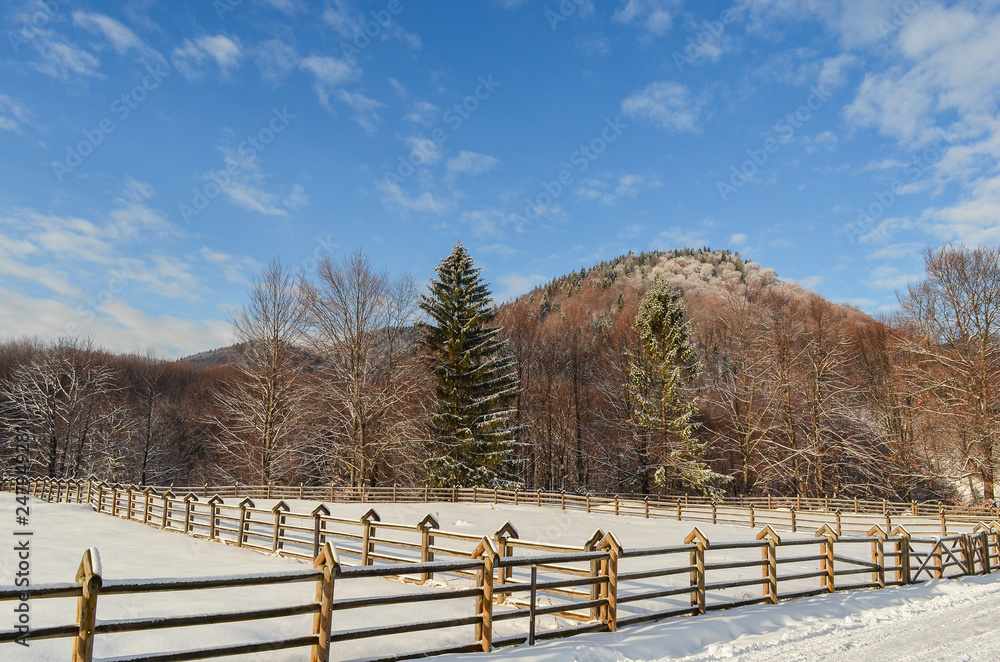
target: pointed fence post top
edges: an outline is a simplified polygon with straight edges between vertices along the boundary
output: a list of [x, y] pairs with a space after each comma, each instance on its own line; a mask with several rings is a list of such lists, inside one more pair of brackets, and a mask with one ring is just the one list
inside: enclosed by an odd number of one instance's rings
[[695, 543], [706, 548], [710, 546], [710, 542], [703, 532], [696, 526], [684, 539], [684, 543], [687, 544]]
[[597, 545], [598, 550], [602, 550], [614, 551], [615, 554], [621, 554], [624, 548], [613, 532], [609, 531], [601, 540]]
[[188, 503], [199, 500], [198, 496], [192, 492], [189, 492], [184, 498], [183, 500]]
[[321, 568], [332, 567], [335, 573], [342, 567], [336, 547], [328, 541], [320, 548], [319, 553], [313, 563], [313, 568]]
[[1000, 521], [995, 520], [991, 523], [990, 524], [990, 528], [994, 530], [995, 531], [1000, 531]]
[[583, 549], [586, 551], [594, 551], [605, 536], [604, 532], [600, 529], [597, 529], [594, 534], [590, 537], [584, 545]]
[[777, 532], [773, 529], [771, 525], [766, 525], [756, 536], [756, 540], [768, 540], [780, 545], [781, 539]]
[[152, 487], [146, 487], [142, 492], [148, 496], [155, 496], [157, 495], [157, 491]]
[[875, 525], [869, 529], [866, 535], [870, 537], [874, 537], [884, 541], [887, 537], [887, 533], [883, 527], [879, 525]]
[[973, 533], [978, 533], [983, 531], [990, 532], [991, 530], [990, 525], [983, 521], [981, 521], [973, 528]]
[[417, 524], [418, 528], [423, 529], [440, 529], [440, 524], [437, 518], [433, 514], [429, 513]]
[[84, 552], [78, 571], [75, 578], [76, 582], [84, 585], [85, 589], [88, 593], [92, 594], [100, 590], [103, 582], [102, 575], [102, 566], [99, 552], [96, 547], [91, 547]]
[[176, 494], [174, 493], [172, 489], [166, 489], [160, 496], [163, 498], [168, 499], [172, 499], [176, 498]]
[[246, 497], [238, 504], [241, 510], [248, 508], [254, 508], [255, 504], [250, 497]]
[[208, 500], [208, 504], [212, 505], [216, 505], [224, 503], [224, 499], [220, 495], [216, 494]]
[[508, 520], [495, 532], [493, 538], [498, 543], [502, 540], [517, 539], [519, 536], [515, 527]]
[[499, 553], [493, 541], [484, 536], [471, 554], [472, 558], [489, 557], [495, 563], [499, 560]]
[[331, 511], [323, 504], [319, 504], [311, 513], [312, 517], [329, 516]]
[[838, 534], [828, 523], [824, 523], [816, 530], [815, 537], [825, 537], [831, 540], [838, 540]]
[[286, 512], [290, 511], [290, 507], [284, 500], [280, 500], [272, 507], [271, 511], [274, 513], [282, 512]]
[[376, 522], [380, 522], [381, 520], [380, 516], [374, 508], [371, 508], [363, 514], [359, 519], [360, 522], [365, 523]]
[[911, 538], [911, 533], [902, 525], [897, 525], [890, 531], [889, 535], [893, 537], [907, 538]]

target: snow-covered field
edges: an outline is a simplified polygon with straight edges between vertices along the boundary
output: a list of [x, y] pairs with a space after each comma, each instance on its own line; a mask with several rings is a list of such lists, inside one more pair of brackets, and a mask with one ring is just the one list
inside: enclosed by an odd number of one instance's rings
[[[571, 639], [477, 655], [450, 656], [442, 659], [604, 660], [719, 659], [881, 659], [998, 659], [1000, 636], [993, 624], [1000, 609], [1000, 574], [995, 577], [937, 581], [925, 585], [877, 591], [861, 591], [737, 609], [627, 628], [618, 633], [582, 635]], [[106, 579], [175, 578], [257, 573], [302, 569], [303, 563], [212, 543], [95, 513], [86, 506], [44, 503], [31, 499], [31, 577], [34, 584], [72, 581], [84, 549], [95, 545], [101, 551]], [[626, 549], [678, 544], [692, 528], [692, 523], [561, 511], [528, 506], [457, 504], [377, 504], [382, 521], [414, 524], [430, 512], [439, 519], [442, 529], [487, 536], [509, 519], [524, 539], [579, 546], [598, 528], [614, 531]], [[311, 603], [313, 583], [134, 596], [103, 596], [99, 602], [99, 620], [204, 613]], [[98, 658], [141, 652], [156, 652], [305, 635], [311, 632], [311, 615], [265, 621], [96, 637]], [[335, 659], [344, 660], [386, 653], [469, 643], [472, 639], [471, 626], [440, 632], [405, 635], [334, 645]], [[433, 612], [407, 606], [335, 612], [335, 630], [428, 619], [472, 615], [469, 599], [435, 603]], [[379, 579], [354, 579], [337, 583], [336, 599], [439, 590]], [[0, 643], [1, 660], [69, 660], [70, 639], [33, 642], [29, 648]], [[71, 599], [32, 600], [32, 627], [72, 623], [76, 601]], [[706, 524], [699, 526], [712, 542], [747, 540], [755, 533], [748, 528]], [[639, 602], [621, 606], [620, 616], [684, 605], [687, 595], [654, 606]], [[758, 549], [709, 552], [709, 563], [759, 557]], [[0, 584], [12, 585], [16, 560], [12, 550], [0, 555]], [[15, 505], [11, 494], [0, 494], [0, 519], [13, 531]], [[357, 518], [372, 505], [338, 503], [330, 508], [336, 516]], [[254, 656], [261, 660], [307, 660], [304, 649]], [[760, 588], [748, 587], [717, 592], [713, 599], [740, 599]], [[648, 559], [624, 559], [622, 572], [643, 569]], [[759, 567], [731, 571], [734, 577], [760, 577]], [[539, 630], [551, 629], [561, 622], [551, 616], [540, 619]], [[290, 501], [293, 511], [309, 512], [316, 504]], [[12, 617], [0, 620], [0, 629], [11, 629]], [[866, 545], [858, 545], [857, 558], [867, 555]], [[687, 577], [666, 578], [683, 587]], [[259, 502], [257, 507], [268, 508], [273, 502]], [[498, 627], [497, 636], [513, 633]]]

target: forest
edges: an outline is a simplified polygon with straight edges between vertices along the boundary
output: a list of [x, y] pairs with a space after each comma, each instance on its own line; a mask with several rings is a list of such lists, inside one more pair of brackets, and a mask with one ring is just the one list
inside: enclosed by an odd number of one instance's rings
[[[815, 294], [730, 251], [702, 248], [625, 255], [552, 280], [511, 302], [494, 305], [467, 252], [444, 259], [430, 285], [374, 267], [361, 251], [339, 259], [325, 255], [312, 274], [293, 274], [277, 260], [253, 281], [246, 304], [232, 315], [235, 345], [179, 360], [107, 351], [91, 338], [7, 339], [0, 348], [0, 469], [12, 470], [12, 436], [26, 431], [33, 439], [33, 471], [50, 477], [98, 477], [123, 483], [156, 484], [246, 483], [364, 485], [510, 485], [572, 492], [761, 494], [991, 502], [995, 499], [1000, 402], [993, 386], [1000, 371], [1000, 253], [997, 249], [946, 246], [924, 251], [924, 279], [900, 292], [898, 311], [878, 319]], [[475, 295], [467, 318], [453, 324], [443, 305], [463, 306], [453, 295], [463, 286]]]

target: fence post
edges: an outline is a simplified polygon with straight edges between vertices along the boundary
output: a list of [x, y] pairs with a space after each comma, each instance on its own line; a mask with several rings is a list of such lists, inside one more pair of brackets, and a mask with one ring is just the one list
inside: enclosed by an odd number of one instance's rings
[[815, 536], [825, 539], [821, 542], [821, 549], [820, 554], [825, 556], [821, 561], [821, 570], [826, 572], [825, 576], [821, 578], [821, 586], [827, 589], [831, 593], [835, 592], [834, 544], [837, 537], [836, 532], [827, 524], [824, 524], [816, 531]]
[[477, 640], [481, 645], [483, 652], [492, 652], [492, 644], [493, 582], [493, 573], [498, 561], [498, 554], [489, 538], [484, 536], [472, 554], [472, 558], [483, 558], [483, 567], [477, 571], [477, 588], [481, 588], [482, 593], [476, 597], [476, 615], [481, 615], [482, 621], [475, 626], [475, 635]]
[[890, 537], [896, 537], [897, 539], [894, 543], [895, 550], [898, 555], [898, 561], [900, 568], [896, 572], [896, 579], [903, 585], [907, 585], [911, 583], [910, 545], [910, 534], [905, 527], [901, 525], [897, 525], [890, 533]]
[[586, 496], [586, 512], [589, 513], [591, 512], [591, 494], [588, 492]]
[[171, 501], [175, 496], [172, 490], [168, 489], [162, 494], [164, 502], [160, 528], [167, 529], [170, 523]]
[[603, 620], [607, 623], [609, 631], [613, 632], [617, 631], [617, 603], [618, 581], [618, 560], [624, 548], [612, 532], [608, 532], [597, 546], [600, 551], [607, 551], [608, 558], [601, 561], [602, 575], [607, 577], [609, 581], [601, 586], [601, 595], [608, 603], [602, 607]]
[[[566, 497], [565, 490], [561, 490], [560, 492], [561, 500], [561, 508], [562, 510], [566, 510]], [[648, 502], [647, 504], [647, 518], [648, 516]]]
[[117, 517], [118, 495], [118, 491], [120, 486], [117, 483], [112, 486], [112, 500], [111, 517]]
[[452, 491], [452, 503], [458, 503], [458, 490], [456, 486], [453, 486]]
[[972, 538], [969, 533], [963, 533], [960, 542], [960, 554], [966, 575], [975, 575], [975, 557]]
[[301, 499], [302, 501], [304, 492], [304, 487], [302, 482], [300, 482], [299, 485], [299, 493], [298, 497], [300, 501]]
[[755, 528], [755, 513], [754, 508], [752, 504], [750, 504], [749, 509], [749, 525], [751, 529]]
[[245, 497], [239, 504], [240, 513], [239, 522], [237, 533], [237, 547], [242, 547], [245, 537], [245, 532], [249, 527], [249, 517], [247, 511], [248, 508], [254, 508], [255, 504], [250, 497]]
[[676, 517], [677, 521], [681, 521], [682, 517], [682, 509], [681, 502], [678, 498], [676, 501]]
[[871, 553], [872, 563], [877, 567], [873, 570], [872, 577], [872, 582], [877, 584], [877, 588], [885, 588], [885, 565], [884, 544], [886, 537], [886, 531], [876, 524], [867, 532], [867, 536], [876, 538], [871, 542]]
[[154, 494], [155, 496], [155, 490], [151, 487], [146, 487], [143, 491], [144, 496], [143, 515], [142, 524], [148, 524], [149, 522], [151, 499]]
[[791, 531], [795, 534], [797, 531], [796, 508], [792, 507], [790, 508], [791, 526]]
[[[503, 559], [508, 556], [513, 556], [508, 540], [519, 538], [518, 533], [515, 527], [507, 520], [494, 534], [493, 539], [497, 549], [499, 558]], [[498, 583], [502, 584], [506, 583], [506, 579], [511, 578], [513, 573], [513, 567], [508, 567], [501, 570], [498, 574]]]
[[274, 520], [272, 540], [272, 553], [276, 552], [284, 546], [280, 538], [284, 535], [283, 525], [284, 523], [284, 517], [283, 512], [287, 512], [291, 509], [283, 500], [279, 500], [272, 508], [272, 512], [274, 515]]
[[322, 547], [322, 552], [315, 556], [314, 567], [323, 571], [323, 576], [317, 580], [316, 591], [316, 601], [321, 609], [314, 615], [314, 633], [317, 639], [311, 650], [311, 662], [330, 662], [330, 636], [332, 628], [332, 611], [335, 580], [340, 571], [341, 565], [335, 548], [327, 543]]
[[540, 489], [536, 491], [536, 505], [540, 508], [542, 504], [541, 499], [542, 489], [541, 491]]
[[[842, 534], [842, 522], [841, 511], [838, 507], [835, 512], [836, 532], [839, 538]], [[886, 529], [887, 531], [890, 529]]]
[[[590, 563], [590, 578], [595, 581], [590, 587], [590, 601], [597, 601], [600, 597], [600, 586], [595, 580], [600, 576], [601, 564], [600, 560], [592, 560]], [[586, 552], [597, 551], [597, 546], [603, 539], [605, 534], [601, 529], [597, 529], [588, 541], [584, 544], [583, 549]], [[600, 607], [591, 607], [591, 616], [592, 620], [598, 620], [600, 617]]]
[[[434, 543], [434, 537], [431, 531], [441, 528], [439, 522], [435, 516], [429, 513], [417, 525], [421, 533], [421, 563], [428, 563], [433, 562], [434, 558], [434, 553], [431, 548]], [[434, 577], [432, 572], [425, 572], [421, 574], [421, 582], [425, 584]]]
[[87, 501], [88, 505], [91, 502], [93, 486], [93, 477], [88, 478], [87, 485]]
[[712, 524], [716, 524], [717, 522], [717, 507], [714, 501], [713, 501], [711, 505], [712, 515]]
[[224, 499], [220, 496], [216, 494], [208, 501], [210, 508], [209, 540], [215, 540], [218, 534], [217, 527], [218, 508], [219, 504], [223, 503]]
[[854, 514], [859, 514], [858, 498], [856, 497], [855, 496], [853, 500], [854, 504]]
[[617, 517], [619, 514], [619, 496], [615, 494], [614, 503], [614, 513]]
[[313, 554], [314, 558], [318, 556], [321, 546], [325, 541], [323, 540], [324, 536], [322, 535], [325, 524], [322, 520], [322, 516], [329, 516], [330, 512], [322, 503], [310, 513], [314, 519], [314, 535]]
[[778, 600], [777, 581], [777, 548], [781, 543], [780, 537], [770, 525], [766, 525], [762, 531], [756, 536], [757, 540], [765, 541], [767, 545], [761, 548], [762, 559], [763, 595], [767, 600], [769, 604], [777, 604]]
[[647, 496], [645, 497], [644, 498], [644, 515], [647, 520], [649, 517], [649, 497]]
[[73, 662], [92, 662], [93, 658], [94, 638], [94, 630], [96, 622], [97, 601], [102, 585], [102, 573], [100, 557], [97, 549], [92, 547], [84, 552], [75, 580], [82, 585], [82, 595], [78, 598], [77, 615], [78, 633], [74, 639], [73, 650]]
[[704, 614], [706, 605], [705, 551], [709, 544], [707, 537], [701, 532], [699, 528], [695, 527], [684, 540], [684, 544], [691, 544], [695, 545], [690, 554], [690, 564], [693, 568], [690, 574], [691, 596], [691, 605], [697, 609], [697, 613]]
[[380, 516], [373, 508], [368, 510], [365, 514], [361, 516], [360, 521], [363, 528], [363, 532], [361, 565], [373, 565], [373, 560], [371, 557], [375, 549], [375, 544], [372, 539], [376, 532], [374, 523], [381, 521]]
[[183, 530], [185, 534], [190, 534], [192, 527], [194, 502], [198, 501], [198, 497], [193, 492], [189, 492], [184, 498], [185, 506], [184, 526]]
[[939, 514], [941, 531], [942, 537], [947, 536], [947, 524], [945, 512], [942, 508]]

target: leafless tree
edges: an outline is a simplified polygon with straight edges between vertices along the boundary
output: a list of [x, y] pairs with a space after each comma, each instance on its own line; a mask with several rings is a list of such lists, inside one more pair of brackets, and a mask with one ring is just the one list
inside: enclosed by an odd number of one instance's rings
[[99, 461], [112, 467], [120, 467], [121, 459], [115, 443], [123, 428], [122, 411], [110, 398], [116, 389], [115, 374], [89, 339], [66, 338], [38, 349], [34, 356], [14, 369], [4, 394], [7, 405], [4, 417], [8, 428], [29, 432], [34, 440], [34, 466], [50, 477], [80, 476], [95, 469]]
[[[323, 377], [325, 434], [332, 444], [323, 451], [332, 457], [351, 485], [373, 485], [391, 474], [404, 478], [417, 454], [416, 442], [420, 437], [419, 418], [413, 409], [421, 377], [415, 366], [415, 352], [412, 334], [412, 322], [415, 311], [416, 285], [410, 276], [390, 277], [387, 272], [374, 270], [364, 252], [357, 251], [339, 261], [326, 254], [320, 258], [313, 280], [303, 280], [301, 286], [305, 304], [310, 346], [322, 359], [317, 371]], [[389, 466], [390, 457], [398, 460], [395, 466]]]
[[983, 247], [971, 248], [950, 245], [924, 251], [926, 277], [899, 297], [904, 319], [915, 330], [905, 347], [915, 359], [921, 399], [950, 421], [956, 454], [951, 469], [953, 479], [962, 476], [968, 479], [976, 497], [979, 491], [970, 477], [978, 476], [983, 498], [994, 501], [1000, 434], [1000, 389], [997, 384], [1000, 365], [1000, 249]]
[[304, 310], [295, 277], [278, 261], [274, 261], [253, 282], [249, 301], [231, 317], [236, 338], [243, 351], [243, 361], [238, 364], [236, 379], [228, 388], [217, 393], [221, 413], [214, 415], [218, 443], [233, 464], [233, 474], [246, 480], [278, 481], [301, 477], [310, 459], [305, 443], [308, 427], [313, 419], [309, 391], [305, 378], [306, 361], [302, 347]]

